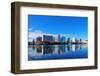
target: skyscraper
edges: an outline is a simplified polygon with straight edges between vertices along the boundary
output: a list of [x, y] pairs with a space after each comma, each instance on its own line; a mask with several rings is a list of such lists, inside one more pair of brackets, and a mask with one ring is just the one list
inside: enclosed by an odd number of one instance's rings
[[67, 42], [68, 44], [71, 43], [71, 39], [69, 38], [67, 38]]
[[48, 42], [53, 42], [54, 40], [53, 36], [51, 35], [43, 35], [43, 41]]
[[65, 42], [66, 41], [66, 37], [62, 35], [61, 37], [60, 35], [60, 42]]

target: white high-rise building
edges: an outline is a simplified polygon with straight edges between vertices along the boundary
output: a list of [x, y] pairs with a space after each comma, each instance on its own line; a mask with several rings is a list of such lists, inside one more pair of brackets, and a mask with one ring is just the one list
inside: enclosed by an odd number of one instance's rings
[[72, 40], [73, 43], [77, 42], [76, 41], [75, 37], [73, 37]]
[[54, 40], [55, 42], [59, 42], [59, 38], [58, 35], [54, 35]]

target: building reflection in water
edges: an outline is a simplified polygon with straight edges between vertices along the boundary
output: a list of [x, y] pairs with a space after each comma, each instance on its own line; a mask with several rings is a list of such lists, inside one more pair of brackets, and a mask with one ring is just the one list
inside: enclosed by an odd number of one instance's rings
[[49, 55], [54, 54], [63, 54], [69, 52], [71, 52], [80, 51], [82, 46], [81, 44], [73, 44], [69, 45], [33, 45], [32, 48], [33, 51], [32, 52], [33, 54], [31, 55], [36, 56], [47, 55], [51, 54]]

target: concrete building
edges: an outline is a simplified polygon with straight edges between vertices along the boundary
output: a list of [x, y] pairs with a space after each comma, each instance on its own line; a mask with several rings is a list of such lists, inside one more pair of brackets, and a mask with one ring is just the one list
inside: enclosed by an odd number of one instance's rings
[[54, 42], [59, 42], [59, 40], [60, 36], [58, 35], [53, 35], [54, 39]]
[[42, 44], [42, 37], [38, 36], [36, 39], [36, 44]]
[[36, 41], [42, 41], [42, 36], [41, 38], [40, 36], [36, 38]]

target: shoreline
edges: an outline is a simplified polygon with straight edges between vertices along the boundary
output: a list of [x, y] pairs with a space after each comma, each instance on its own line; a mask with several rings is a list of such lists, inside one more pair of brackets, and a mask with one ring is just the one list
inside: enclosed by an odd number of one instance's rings
[[30, 45], [71, 45], [76, 44], [74, 45], [79, 44], [88, 44], [86, 43], [36, 43], [34, 44], [27, 44]]

